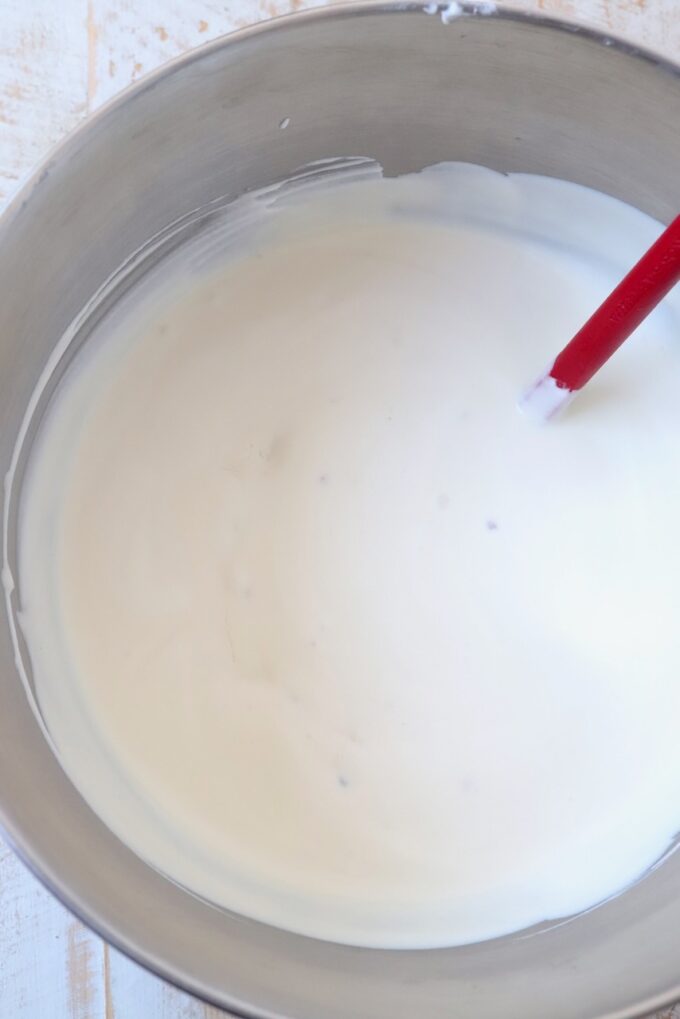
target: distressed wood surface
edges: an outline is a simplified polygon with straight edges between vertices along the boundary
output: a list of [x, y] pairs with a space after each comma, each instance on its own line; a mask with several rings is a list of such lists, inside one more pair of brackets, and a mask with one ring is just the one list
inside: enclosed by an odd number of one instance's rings
[[[11, 197], [23, 178], [55, 142], [112, 95], [172, 57], [234, 28], [312, 5], [308, 0], [117, 0], [0, 0], [0, 207]], [[0, 1019], [214, 1019], [223, 1014], [179, 992], [141, 970], [83, 927], [28, 873], [11, 851], [0, 841]], [[574, 16], [592, 24], [680, 58], [680, 0], [516, 0], [516, 5]], [[680, 1019], [680, 1006], [661, 1015], [656, 1019]]]

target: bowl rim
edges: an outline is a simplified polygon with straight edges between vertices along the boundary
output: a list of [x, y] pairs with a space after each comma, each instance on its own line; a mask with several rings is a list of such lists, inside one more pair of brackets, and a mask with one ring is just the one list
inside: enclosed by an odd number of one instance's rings
[[[422, 13], [439, 18], [450, 5], [446, 0], [332, 0], [327, 6], [317, 6], [267, 18], [220, 35], [166, 61], [140, 79], [127, 85], [82, 120], [46, 151], [45, 155], [21, 181], [18, 188], [0, 214], [0, 245], [13, 219], [26, 208], [36, 190], [43, 182], [56, 164], [66, 159], [84, 143], [92, 132], [105, 126], [106, 120], [127, 104], [131, 97], [140, 95], [177, 71], [200, 61], [213, 52], [230, 49], [262, 35], [285, 32], [301, 24], [361, 18], [367, 16]], [[285, 1019], [281, 1013], [255, 1008], [226, 994], [219, 999], [188, 972], [175, 970], [143, 944], [120, 931], [85, 901], [75, 888], [61, 880], [57, 870], [40, 854], [36, 852], [13, 819], [11, 808], [0, 801], [0, 834], [32, 876], [76, 918], [105, 942], [158, 978], [237, 1019]], [[507, 0], [461, 0], [456, 6], [456, 19], [472, 17], [515, 22], [578, 36], [647, 63], [672, 76], [680, 78], [680, 63], [648, 47], [634, 42], [619, 34], [587, 25], [574, 15], [558, 15], [507, 6]], [[670, 989], [614, 1011], [600, 1012], [592, 1019], [640, 1019], [670, 1007], [680, 1000], [680, 976]]]

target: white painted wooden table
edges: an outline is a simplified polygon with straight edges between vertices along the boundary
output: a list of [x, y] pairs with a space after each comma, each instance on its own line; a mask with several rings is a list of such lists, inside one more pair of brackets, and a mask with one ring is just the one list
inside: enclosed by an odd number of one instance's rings
[[[169, 58], [234, 28], [312, 4], [307, 0], [29, 0], [0, 0], [0, 207], [12, 196], [22, 178], [55, 142], [107, 99]], [[46, 892], [0, 840], [0, 1019], [214, 1019], [223, 1013], [198, 1002], [164, 984], [121, 956], [76, 921]], [[517, 6], [576, 15], [589, 22], [680, 57], [680, 0], [516, 0]], [[680, 1019], [680, 1007], [664, 1014], [663, 1019]]]

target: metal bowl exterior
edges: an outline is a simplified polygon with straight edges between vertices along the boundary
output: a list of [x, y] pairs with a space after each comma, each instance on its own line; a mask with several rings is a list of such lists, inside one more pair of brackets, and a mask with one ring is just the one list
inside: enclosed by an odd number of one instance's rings
[[[298, 15], [228, 37], [174, 62], [109, 105], [61, 146], [18, 196], [0, 223], [0, 472], [4, 476], [31, 391], [55, 343], [94, 292], [130, 254], [170, 222], [213, 200], [271, 183], [310, 161], [333, 156], [372, 156], [392, 175], [451, 159], [568, 178], [613, 194], [666, 221], [677, 213], [680, 154], [680, 70], [656, 57], [563, 22], [471, 4], [447, 25], [417, 5], [368, 3]], [[515, 936], [464, 948], [426, 952], [376, 952], [316, 942], [222, 912], [179, 888], [137, 858], [99, 822], [63, 773], [44, 738], [19, 680], [5, 612], [0, 619], [0, 816], [8, 836], [24, 860], [61, 900], [108, 940], [163, 977], [239, 1015], [306, 1019], [404, 1019], [422, 1013], [433, 1019], [496, 1019], [501, 1014], [533, 1019], [616, 1019], [645, 1014], [680, 997], [680, 853], [673, 856], [631, 891], [584, 916], [529, 937]]]

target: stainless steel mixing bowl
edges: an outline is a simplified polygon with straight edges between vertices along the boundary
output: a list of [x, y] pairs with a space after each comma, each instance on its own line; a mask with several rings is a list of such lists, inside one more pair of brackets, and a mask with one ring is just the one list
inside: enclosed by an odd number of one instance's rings
[[[310, 161], [332, 156], [374, 156], [391, 175], [450, 159], [565, 177], [618, 196], [667, 222], [680, 206], [680, 70], [657, 57], [570, 24], [469, 2], [448, 24], [413, 4], [366, 4], [293, 16], [218, 41], [168, 66], [108, 106], [61, 146], [23, 190], [0, 223], [0, 475], [7, 471], [20, 423], [39, 374], [57, 341], [97, 289], [129, 255], [172, 222], [209, 203], [275, 181]], [[354, 949], [306, 939], [215, 909], [162, 877], [130, 852], [92, 813], [56, 762], [19, 680], [5, 612], [0, 620], [0, 810], [5, 831], [22, 858], [65, 904], [112, 943], [157, 973], [239, 1015], [304, 1019], [499, 1019], [590, 1019], [641, 1015], [680, 997], [680, 852], [624, 895], [574, 920], [544, 931], [451, 950], [388, 952]], [[11, 566], [15, 549], [16, 501], [6, 508], [5, 553]]]

